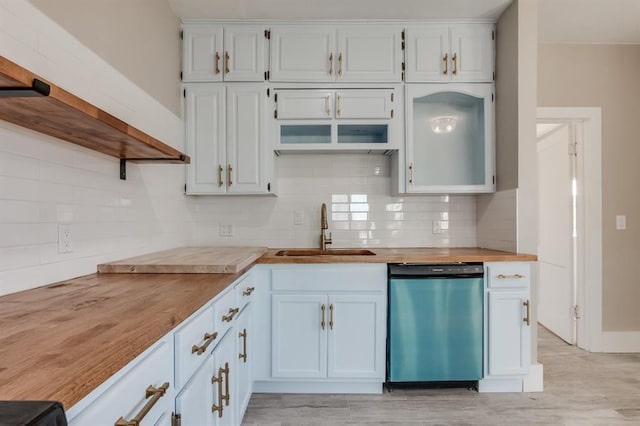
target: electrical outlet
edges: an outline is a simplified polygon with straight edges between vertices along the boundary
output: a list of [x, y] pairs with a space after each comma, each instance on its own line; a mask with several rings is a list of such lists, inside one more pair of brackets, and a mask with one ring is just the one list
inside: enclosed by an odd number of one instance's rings
[[616, 218], [616, 229], [619, 230], [625, 230], [626, 228], [626, 215], [617, 215]]
[[58, 249], [58, 253], [68, 253], [73, 251], [72, 242], [72, 234], [71, 225], [65, 224], [59, 224]]
[[303, 210], [295, 210], [294, 213], [294, 225], [300, 225], [304, 224], [304, 215]]
[[234, 234], [234, 226], [231, 224], [220, 224], [219, 227], [219, 235], [225, 237], [232, 237]]
[[443, 232], [440, 220], [433, 220], [432, 223], [432, 233], [435, 234], [439, 234]]

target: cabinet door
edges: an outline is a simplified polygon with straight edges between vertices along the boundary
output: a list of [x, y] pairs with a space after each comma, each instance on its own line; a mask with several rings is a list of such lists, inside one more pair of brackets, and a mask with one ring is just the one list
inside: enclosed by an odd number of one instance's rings
[[306, 90], [285, 90], [277, 91], [274, 95], [276, 102], [276, 119], [327, 119], [333, 117], [333, 91], [329, 90]]
[[266, 91], [262, 84], [247, 84], [227, 87], [227, 170], [226, 177], [227, 193], [267, 193], [267, 168], [266, 161], [268, 156], [266, 133]]
[[411, 27], [406, 30], [407, 39], [406, 68], [406, 82], [438, 82], [450, 80], [452, 69], [450, 65], [449, 42], [449, 30], [447, 26], [442, 26], [435, 25], [424, 27]]
[[265, 72], [267, 69], [265, 62], [265, 48], [266, 46], [264, 33], [265, 27], [255, 27], [233, 26], [224, 28], [224, 81], [242, 81], [251, 82], [264, 81]]
[[213, 194], [226, 192], [226, 155], [225, 98], [224, 93], [225, 89], [223, 85], [191, 85], [186, 88], [185, 114], [186, 122], [186, 151], [193, 161], [186, 167], [187, 175], [187, 194]]
[[384, 380], [385, 372], [386, 301], [383, 295], [329, 295], [328, 329], [328, 377], [345, 378], [375, 378]]
[[335, 81], [335, 42], [334, 29], [324, 26], [308, 27], [274, 27], [271, 31], [271, 73], [270, 80], [277, 82], [313, 81]]
[[463, 82], [493, 82], [494, 58], [493, 26], [489, 25], [456, 25], [451, 28], [451, 57], [453, 62], [452, 66], [455, 73], [452, 77], [453, 80]]
[[252, 394], [252, 362], [254, 355], [252, 341], [253, 330], [251, 329], [252, 313], [252, 303], [246, 305], [237, 318], [235, 328], [236, 326], [235, 335], [237, 337], [238, 367], [237, 379], [238, 421], [241, 422]]
[[182, 78], [184, 82], [201, 82], [222, 81], [223, 75], [222, 71], [223, 33], [222, 27], [214, 27], [199, 25], [185, 26], [183, 29], [183, 55]]
[[328, 309], [326, 295], [290, 294], [273, 294], [272, 302], [272, 376], [279, 378], [326, 378], [327, 364], [327, 321]]
[[360, 89], [356, 90], [340, 90], [336, 91], [336, 103], [335, 112], [336, 118], [345, 119], [390, 119], [392, 114], [393, 104], [393, 90], [383, 89], [375, 89], [369, 90]]
[[236, 420], [238, 399], [237, 398], [237, 380], [238, 376], [237, 363], [238, 358], [237, 354], [236, 341], [234, 335], [236, 330], [233, 326], [226, 334], [213, 352], [214, 364], [214, 373], [220, 382], [216, 382], [212, 385], [213, 391], [213, 404], [217, 406], [222, 406], [222, 415], [219, 410], [214, 417], [216, 426], [234, 426], [239, 423]]
[[407, 163], [406, 167], [407, 193], [478, 193], [494, 191], [494, 117], [493, 84], [433, 84], [431, 85], [407, 85], [406, 109], [407, 119]]
[[501, 376], [524, 375], [528, 373], [530, 361], [530, 326], [524, 320], [527, 316], [527, 310], [525, 302], [529, 302], [529, 291], [488, 291], [488, 374], [492, 376]]
[[214, 398], [214, 387], [212, 384], [212, 377], [216, 377], [217, 369], [214, 373], [214, 359], [210, 354], [206, 360], [204, 365], [197, 371], [189, 382], [184, 387], [176, 397], [175, 409], [181, 420], [181, 425], [186, 426], [214, 426], [217, 417], [217, 413], [212, 413], [211, 407], [216, 401]]
[[336, 71], [338, 81], [371, 82], [401, 82], [402, 53], [401, 28], [376, 26], [375, 28], [347, 28], [338, 30], [337, 67]]

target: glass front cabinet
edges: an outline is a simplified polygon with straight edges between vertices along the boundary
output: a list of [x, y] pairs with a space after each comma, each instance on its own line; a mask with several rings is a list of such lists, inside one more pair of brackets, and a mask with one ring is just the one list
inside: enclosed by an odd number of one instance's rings
[[495, 138], [494, 119], [493, 84], [407, 84], [406, 89], [406, 116], [407, 124], [405, 186], [407, 193], [478, 193], [495, 192], [494, 166], [494, 152]]

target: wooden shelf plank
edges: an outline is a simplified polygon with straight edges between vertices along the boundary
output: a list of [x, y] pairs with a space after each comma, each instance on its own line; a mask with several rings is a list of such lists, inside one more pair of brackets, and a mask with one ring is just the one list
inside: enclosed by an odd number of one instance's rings
[[152, 160], [160, 160], [171, 163], [190, 163], [189, 157], [170, 146], [131, 126], [119, 119], [23, 68], [0, 55], [0, 88], [17, 87], [31, 87], [34, 79], [40, 80], [50, 85], [50, 96], [34, 97], [0, 97], [0, 119], [52, 136], [71, 142], [114, 157], [133, 161], [137, 159]]

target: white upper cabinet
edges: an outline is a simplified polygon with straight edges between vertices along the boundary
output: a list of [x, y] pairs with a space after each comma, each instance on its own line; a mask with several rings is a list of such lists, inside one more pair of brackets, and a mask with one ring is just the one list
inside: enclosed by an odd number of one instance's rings
[[185, 108], [186, 126], [186, 150], [192, 158], [192, 163], [187, 166], [187, 194], [271, 194], [271, 184], [269, 180], [272, 171], [271, 156], [267, 145], [266, 116], [266, 89], [260, 84], [223, 85], [211, 84], [193, 84], [186, 87], [186, 103]]
[[188, 24], [183, 27], [183, 55], [182, 78], [183, 82], [207, 82], [236, 81], [253, 82], [264, 81], [267, 70], [266, 53], [268, 42], [265, 36], [265, 27], [250, 26], [217, 26], [199, 24]]
[[494, 26], [490, 24], [459, 24], [450, 26], [442, 25], [433, 25], [411, 26], [407, 28], [407, 82], [445, 82], [449, 81], [466, 82], [492, 82], [494, 78]]
[[402, 64], [403, 60], [402, 41], [402, 29], [397, 27], [376, 26], [372, 28], [351, 27], [339, 29], [337, 33], [338, 46], [337, 51], [337, 81], [352, 82], [400, 82], [402, 78]]
[[277, 91], [275, 95], [277, 110], [277, 119], [325, 119], [333, 117], [333, 99], [334, 91], [330, 90], [310, 90], [302, 89], [300, 90], [287, 90]]
[[354, 26], [334, 27], [324, 26], [287, 26], [273, 27], [271, 31], [271, 69], [270, 80], [276, 82], [400, 82], [402, 77], [402, 28], [394, 26]]

